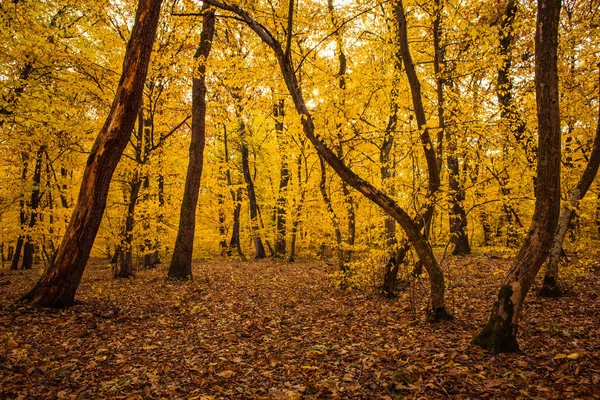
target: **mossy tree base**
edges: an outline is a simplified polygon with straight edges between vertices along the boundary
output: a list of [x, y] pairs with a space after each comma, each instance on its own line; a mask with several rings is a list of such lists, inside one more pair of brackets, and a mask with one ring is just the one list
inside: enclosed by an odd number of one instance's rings
[[542, 287], [538, 293], [538, 297], [556, 298], [562, 296], [562, 292], [560, 288], [557, 284], [554, 277], [545, 276]]
[[435, 323], [443, 321], [450, 321], [454, 320], [454, 317], [449, 313], [447, 311], [444, 307], [438, 307], [427, 311], [427, 313], [426, 317], [427, 321], [431, 323]]
[[475, 337], [472, 342], [474, 344], [488, 350], [493, 354], [506, 353], [513, 353], [520, 352], [520, 348], [515, 336], [512, 332], [512, 329], [507, 329], [504, 327], [490, 320], [479, 333]]

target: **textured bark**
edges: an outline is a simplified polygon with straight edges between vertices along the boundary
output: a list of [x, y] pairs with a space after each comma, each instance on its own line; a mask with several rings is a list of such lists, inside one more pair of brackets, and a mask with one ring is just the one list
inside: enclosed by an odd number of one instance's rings
[[[288, 262], [294, 262], [296, 258], [296, 243], [297, 237], [298, 227], [300, 223], [300, 219], [305, 198], [306, 190], [306, 181], [302, 184], [302, 155], [299, 155], [297, 159], [297, 179], [300, 186], [300, 195], [297, 204], [295, 204], [295, 211], [292, 217], [292, 224], [290, 245], [290, 249], [288, 257]], [[304, 144], [302, 144], [302, 148], [304, 148]]]
[[104, 212], [110, 182], [117, 164], [130, 137], [141, 102], [143, 89], [160, 13], [161, 0], [139, 0], [135, 21], [127, 48], [121, 78], [108, 117], [93, 146], [86, 165], [77, 202], [65, 234], [58, 250], [54, 264], [47, 269], [33, 289], [23, 296], [22, 300], [36, 306], [65, 307], [72, 304]]
[[38, 213], [37, 213], [40, 201], [40, 192], [41, 176], [43, 157], [47, 147], [43, 145], [39, 147], [37, 152], [32, 181], [32, 189], [30, 203], [29, 202], [30, 210], [30, 214], [28, 224], [28, 234], [25, 236], [23, 254], [23, 260], [21, 269], [32, 269], [33, 264], [34, 248], [33, 238], [31, 236], [31, 231], [36, 225], [38, 217]]
[[[572, 218], [577, 213], [574, 211], [578, 208], [580, 200], [583, 199], [596, 176], [600, 165], [600, 104], [599, 106], [597, 127], [592, 149], [585, 169], [577, 185], [571, 194], [567, 203], [563, 207], [560, 216], [558, 226], [546, 265], [546, 272], [544, 278], [543, 286], [538, 294], [545, 297], [555, 297], [560, 295], [560, 289], [558, 285], [558, 267], [559, 261], [562, 251], [562, 246]], [[600, 87], [600, 73], [599, 75], [599, 89]]]
[[427, 313], [435, 320], [452, 318], [445, 310], [444, 294], [445, 290], [443, 273], [426, 238], [421, 233], [419, 227], [406, 212], [390, 197], [360, 177], [340, 160], [332, 150], [326, 146], [320, 137], [316, 135], [314, 123], [305, 101], [291, 62], [286, 58], [281, 45], [267, 29], [255, 21], [247, 12], [235, 5], [225, 4], [215, 0], [206, 0], [205, 2], [222, 9], [236, 13], [274, 52], [281, 70], [282, 75], [295, 106], [296, 110], [300, 116], [304, 134], [311, 142], [319, 154], [334, 170], [343, 180], [393, 217], [405, 231], [418, 256], [423, 263], [430, 277], [431, 303]]
[[442, 36], [441, 21], [443, 10], [443, 6], [440, 0], [436, 0], [435, 17], [433, 23], [434, 61], [434, 70], [436, 78], [437, 109], [439, 129], [437, 155], [437, 164], [441, 169], [443, 150], [442, 144], [444, 135], [448, 147], [447, 154], [448, 182], [451, 206], [449, 216], [451, 242], [454, 246], [451, 254], [456, 255], [470, 254], [471, 250], [466, 230], [467, 226], [466, 213], [462, 204], [465, 199], [465, 193], [460, 184], [459, 161], [457, 154], [457, 143], [456, 130], [446, 126], [444, 87], [452, 85], [452, 81], [446, 77], [448, 71], [441, 71], [445, 64], [445, 50], [441, 42]]
[[519, 314], [526, 296], [541, 266], [549, 252], [557, 226], [560, 209], [560, 181], [561, 137], [558, 90], [557, 50], [558, 46], [558, 30], [561, 4], [559, 0], [539, 0], [535, 42], [535, 76], [538, 128], [539, 132], [536, 196], [535, 210], [529, 232], [512, 265], [499, 292], [497, 301], [494, 305], [488, 322], [474, 339], [474, 343], [495, 353], [517, 351], [519, 347], [516, 338]]
[[129, 184], [129, 195], [127, 211], [124, 228], [123, 229], [123, 241], [120, 247], [121, 258], [118, 261], [118, 267], [114, 277], [127, 278], [134, 275], [133, 268], [133, 232], [135, 221], [135, 209], [138, 201], [142, 180], [135, 174]]
[[[19, 266], [20, 258], [23, 246], [24, 238], [22, 232], [18, 237], [14, 252], [11, 258], [11, 270], [18, 270]], [[26, 220], [25, 211], [25, 200], [24, 195], [21, 195], [19, 201], [19, 220], [21, 231], [23, 231], [25, 227]], [[21, 181], [24, 183], [27, 179], [27, 174], [29, 163], [29, 154], [25, 152], [21, 152], [21, 157], [23, 165], [22, 166]]]
[[206, 10], [208, 6], [204, 5], [203, 25], [198, 48], [194, 57], [199, 63], [193, 79], [192, 96], [192, 131], [189, 152], [189, 158], [183, 197], [180, 212], [180, 219], [178, 232], [168, 273], [169, 277], [175, 279], [192, 279], [192, 261], [195, 227], [196, 212], [204, 157], [206, 120], [206, 61], [210, 52], [214, 33], [215, 17], [214, 10]]
[[258, 207], [255, 190], [254, 182], [250, 173], [249, 160], [249, 152], [245, 137], [246, 129], [244, 123], [240, 122], [240, 137], [241, 145], [240, 145], [242, 169], [243, 174], [246, 185], [250, 211], [251, 227], [251, 233], [255, 251], [255, 258], [258, 259], [265, 258], [266, 254], [259, 230], [260, 225], [258, 211]]
[[274, 253], [275, 257], [281, 257], [286, 255], [286, 224], [287, 202], [287, 198], [286, 194], [288, 185], [290, 180], [290, 173], [287, 160], [287, 156], [283, 144], [283, 130], [284, 128], [283, 119], [285, 115], [284, 100], [280, 99], [274, 106], [274, 116], [276, 119], [275, 127], [281, 158], [280, 176], [277, 203], [276, 216], [276, 235]]
[[[497, 73], [496, 93], [500, 109], [500, 115], [501, 125], [507, 133], [512, 135], [524, 149], [529, 163], [532, 168], [536, 158], [532, 152], [531, 145], [532, 139], [526, 136], [526, 126], [518, 111], [513, 98], [513, 86], [511, 73], [512, 61], [511, 48], [514, 40], [513, 31], [513, 25], [517, 10], [517, 1], [509, 0], [500, 21], [499, 36], [499, 54], [501, 61]], [[504, 171], [496, 175], [504, 200], [503, 208], [506, 225], [506, 246], [511, 247], [517, 246], [519, 239], [515, 224], [521, 225], [517, 215], [509, 199], [511, 192], [509, 185], [510, 178], [508, 172]]]
[[[394, 12], [397, 24], [400, 52], [411, 91], [412, 102], [419, 131], [420, 139], [423, 149], [427, 165], [428, 179], [428, 190], [427, 194], [428, 202], [425, 207], [422, 217], [424, 221], [424, 237], [426, 241], [428, 237], [434, 213], [435, 205], [434, 197], [441, 185], [438, 158], [430, 135], [425, 112], [422, 100], [421, 87], [420, 83], [410, 51], [408, 37], [407, 22], [402, 0], [395, 0]], [[424, 261], [421, 258], [413, 270], [416, 275], [421, 275]], [[439, 139], [438, 147], [441, 149], [443, 135]]]
[[[344, 140], [344, 129], [343, 124], [339, 121], [347, 119], [345, 110], [346, 104], [345, 98], [346, 92], [347, 59], [343, 47], [343, 40], [338, 20], [336, 16], [332, 0], [328, 0], [328, 9], [333, 25], [336, 29], [335, 33], [336, 51], [338, 59], [338, 69], [336, 76], [338, 81], [339, 97], [340, 99], [335, 106], [338, 110], [336, 118], [335, 131], [335, 135], [337, 139], [336, 148], [337, 155], [341, 160], [345, 159], [343, 144]], [[342, 185], [343, 202], [345, 206], [347, 221], [346, 250], [343, 251], [344, 257], [344, 264], [350, 261], [352, 254], [352, 250], [356, 240], [356, 205], [347, 183], [342, 181]]]
[[326, 205], [327, 211], [333, 227], [336, 244], [338, 268], [343, 271], [347, 271], [345, 264], [345, 260], [343, 248], [343, 243], [339, 220], [333, 208], [331, 200], [327, 191], [326, 184], [327, 179], [326, 174], [326, 166], [323, 158], [319, 156], [320, 167], [321, 171], [319, 187], [321, 195]]

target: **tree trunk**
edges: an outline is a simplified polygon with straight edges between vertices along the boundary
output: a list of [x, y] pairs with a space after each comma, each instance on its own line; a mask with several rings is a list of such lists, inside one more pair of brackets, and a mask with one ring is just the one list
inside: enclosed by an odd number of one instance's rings
[[[496, 87], [497, 97], [500, 109], [501, 126], [521, 144], [531, 168], [536, 161], [531, 148], [531, 138], [525, 136], [526, 130], [526, 125], [516, 108], [513, 97], [513, 86], [511, 74], [512, 61], [511, 48], [514, 40], [513, 31], [513, 25], [517, 10], [517, 1], [509, 0], [500, 21], [499, 38], [499, 54], [501, 61], [497, 73], [497, 82]], [[507, 172], [503, 171], [497, 177], [504, 200], [503, 208], [506, 225], [506, 245], [511, 248], [518, 244], [519, 238], [515, 223], [520, 226], [520, 221], [509, 199], [511, 191], [508, 186], [510, 179]], [[506, 148], [503, 154], [508, 153]]]
[[467, 225], [466, 214], [462, 203], [465, 199], [465, 193], [460, 184], [459, 161], [457, 154], [457, 143], [456, 130], [447, 127], [444, 112], [445, 106], [444, 85], [452, 86], [453, 83], [447, 71], [442, 71], [442, 67], [445, 66], [445, 50], [441, 42], [442, 35], [441, 22], [443, 7], [440, 0], [436, 0], [435, 15], [433, 23], [434, 61], [434, 70], [436, 77], [436, 83], [438, 122], [440, 130], [438, 137], [438, 167], [441, 167], [442, 153], [442, 138], [444, 134], [448, 146], [447, 155], [448, 181], [451, 207], [449, 215], [451, 242], [454, 246], [452, 254], [457, 255], [470, 254], [471, 250], [466, 232]]
[[[339, 24], [334, 10], [333, 0], [328, 0], [328, 9], [333, 25], [336, 29], [335, 33], [336, 49], [338, 60], [338, 71], [336, 75], [338, 81], [339, 97], [340, 99], [335, 106], [338, 110], [336, 117], [337, 121], [335, 125], [337, 142], [336, 145], [337, 157], [346, 162], [343, 146], [344, 138], [344, 126], [341, 121], [347, 120], [346, 109], [346, 89], [347, 59], [343, 47], [343, 40]], [[344, 252], [344, 265], [348, 263], [351, 259], [356, 237], [356, 205], [351, 192], [346, 182], [342, 180], [342, 188], [343, 200], [346, 211], [347, 223], [346, 248]]]
[[390, 197], [360, 177], [340, 160], [332, 150], [326, 146], [321, 138], [315, 134], [315, 127], [312, 117], [307, 107], [290, 59], [285, 56], [281, 45], [267, 29], [251, 18], [247, 12], [235, 5], [225, 4], [215, 0], [205, 0], [205, 2], [220, 8], [234, 12], [247, 23], [250, 28], [274, 51], [288, 90], [293, 100], [296, 110], [300, 116], [304, 134], [311, 141], [318, 153], [334, 170], [343, 180], [392, 216], [403, 228], [430, 276], [431, 303], [427, 311], [429, 321], [436, 321], [453, 318], [446, 312], [444, 296], [445, 288], [443, 273], [426, 238], [422, 235], [418, 226], [407, 213]]
[[[545, 297], [556, 297], [560, 295], [560, 289], [558, 285], [558, 269], [559, 259], [561, 255], [563, 242], [570, 225], [572, 217], [576, 214], [575, 210], [578, 208], [580, 200], [584, 197], [595, 178], [600, 164], [600, 106], [599, 104], [598, 119], [596, 133], [592, 149], [585, 169], [576, 187], [568, 199], [568, 204], [564, 205], [561, 212], [557, 229], [547, 262], [543, 286], [537, 295]], [[599, 75], [599, 84], [600, 82], [600, 73]]]
[[274, 106], [274, 116], [276, 119], [275, 128], [282, 160], [281, 162], [279, 188], [278, 192], [276, 216], [276, 235], [274, 253], [274, 257], [283, 257], [286, 253], [286, 233], [287, 189], [290, 179], [290, 174], [287, 160], [287, 156], [283, 144], [283, 133], [284, 125], [283, 120], [285, 113], [284, 104], [284, 100], [280, 99]]
[[233, 220], [232, 235], [229, 243], [229, 247], [232, 251], [235, 248], [238, 254], [243, 261], [247, 260], [243, 252], [241, 247], [240, 234], [240, 225], [241, 203], [242, 191], [243, 190], [239, 189], [235, 192], [231, 191], [232, 199], [234, 203], [234, 211]]
[[240, 136], [241, 144], [240, 148], [241, 152], [242, 170], [247, 189], [249, 203], [251, 223], [251, 233], [255, 249], [255, 258], [258, 259], [265, 258], [266, 254], [260, 234], [259, 229], [259, 223], [258, 208], [254, 184], [250, 171], [249, 162], [248, 148], [245, 137], [245, 126], [243, 122], [240, 122]]
[[[25, 201], [24, 196], [22, 193], [19, 200], [19, 220], [21, 232], [18, 237], [14, 253], [11, 259], [11, 270], [18, 270], [19, 266], [20, 258], [24, 240], [23, 232], [25, 227], [26, 220], [25, 213]], [[27, 173], [29, 162], [29, 154], [23, 151], [21, 154], [22, 164], [23, 162], [22, 170], [21, 179], [24, 185], [27, 179]]]
[[[424, 236], [426, 240], [428, 239], [435, 208], [435, 194], [441, 185], [439, 168], [436, 151], [430, 136], [426, 115], [422, 100], [421, 87], [420, 83], [410, 51], [408, 37], [407, 22], [402, 0], [396, 0], [394, 12], [397, 24], [400, 52], [411, 91], [411, 96], [418, 127], [420, 134], [420, 139], [426, 159], [428, 175], [428, 190], [427, 194], [428, 202], [425, 206], [425, 210], [422, 217], [424, 221]], [[419, 276], [422, 273], [423, 261], [420, 259], [415, 268], [414, 273]], [[441, 149], [443, 136], [439, 136], [438, 148]]]
[[326, 205], [328, 214], [331, 220], [332, 225], [334, 229], [334, 233], [336, 241], [336, 245], [338, 264], [338, 268], [342, 271], [346, 272], [345, 259], [344, 254], [342, 237], [339, 220], [336, 214], [326, 188], [326, 166], [323, 158], [319, 156], [321, 172], [319, 188], [323, 199]]
[[122, 252], [122, 256], [118, 263], [118, 270], [115, 274], [115, 277], [126, 278], [133, 276], [133, 232], [135, 221], [135, 209], [138, 201], [140, 189], [142, 181], [136, 173], [129, 184], [130, 188], [129, 193], [129, 201], [123, 234], [123, 241], [120, 247]]
[[228, 246], [226, 239], [227, 232], [226, 225], [226, 218], [224, 210], [225, 204], [224, 196], [221, 192], [217, 194], [218, 208], [218, 215], [219, 241], [219, 247], [221, 255], [231, 256], [231, 251]]
[[[306, 182], [302, 183], [302, 155], [299, 155], [297, 161], [297, 177], [299, 186], [300, 194], [298, 202], [295, 206], [295, 211], [293, 215], [291, 234], [290, 249], [288, 258], [288, 262], [295, 262], [296, 256], [296, 244], [298, 227], [300, 223], [302, 210], [304, 202], [306, 190]], [[304, 142], [301, 147], [304, 149]]]
[[141, 102], [143, 89], [160, 13], [161, 0], [139, 0], [135, 21], [125, 55], [122, 74], [111, 109], [104, 125], [97, 137], [87, 161], [77, 202], [53, 265], [46, 270], [34, 288], [22, 297], [23, 301], [37, 306], [64, 307], [72, 305], [80, 281], [104, 212], [110, 182], [119, 159], [129, 140]]
[[512, 265], [500, 289], [497, 301], [494, 305], [488, 322], [472, 341], [494, 353], [519, 351], [519, 346], [516, 338], [518, 323], [518, 318], [526, 295], [549, 251], [556, 231], [560, 209], [560, 184], [561, 138], [558, 89], [557, 54], [559, 21], [561, 4], [560, 0], [539, 0], [535, 42], [535, 77], [539, 139], [538, 148], [537, 183], [535, 190], [536, 200], [534, 213], [529, 232]]
[[43, 160], [43, 156], [47, 147], [43, 145], [39, 147], [37, 152], [32, 183], [33, 185], [30, 203], [30, 214], [28, 226], [28, 232], [25, 238], [24, 244], [23, 259], [21, 269], [32, 269], [33, 264], [34, 246], [33, 239], [30, 233], [36, 224], [38, 215], [37, 213], [40, 200], [40, 195], [41, 173]]
[[179, 227], [168, 274], [169, 278], [176, 279], [192, 279], [192, 260], [195, 229], [196, 207], [197, 207], [202, 169], [205, 144], [206, 116], [206, 61], [210, 52], [214, 33], [215, 17], [214, 10], [209, 10], [206, 4], [204, 4], [203, 28], [201, 33], [200, 42], [194, 57], [199, 63], [193, 79], [192, 98], [192, 135], [189, 150], [189, 160], [183, 197], [181, 206]]

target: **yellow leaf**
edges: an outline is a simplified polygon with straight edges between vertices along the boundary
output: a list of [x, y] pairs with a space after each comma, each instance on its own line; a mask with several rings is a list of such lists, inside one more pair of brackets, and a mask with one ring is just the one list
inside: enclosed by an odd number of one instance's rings
[[234, 375], [235, 375], [235, 371], [229, 370], [225, 370], [223, 371], [218, 373], [217, 375], [225, 379], [230, 378]]
[[568, 359], [574, 359], [572, 360], [579, 358], [579, 353], [575, 353], [577, 352], [573, 353], [572, 353], [567, 356]]
[[553, 358], [554, 360], [563, 359], [567, 357], [567, 355], [562, 353], [558, 354]]

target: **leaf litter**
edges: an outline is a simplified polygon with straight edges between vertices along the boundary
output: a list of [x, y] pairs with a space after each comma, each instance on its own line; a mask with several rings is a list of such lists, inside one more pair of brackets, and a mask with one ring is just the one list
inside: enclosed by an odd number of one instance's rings
[[182, 283], [165, 280], [167, 266], [138, 271], [133, 279], [112, 279], [110, 266], [100, 261], [90, 262], [78, 291], [76, 306], [62, 310], [15, 307], [12, 303], [38, 279], [38, 271], [0, 271], [2, 281], [9, 282], [0, 288], [0, 398], [15, 399], [102, 399], [224, 399], [229, 398], [284, 399], [509, 398], [600, 398], [600, 274], [589, 268], [563, 278], [566, 295], [558, 299], [536, 298], [534, 285], [523, 309], [519, 338], [523, 353], [492, 355], [469, 343], [484, 322], [510, 259], [477, 255], [446, 261], [449, 306], [457, 321], [428, 325], [420, 308], [426, 305], [426, 278], [414, 285], [416, 291], [388, 300], [376, 293], [342, 290], [331, 283], [332, 267], [313, 260], [289, 264], [272, 260], [245, 262], [219, 260], [194, 264], [194, 281]]

